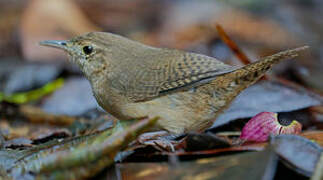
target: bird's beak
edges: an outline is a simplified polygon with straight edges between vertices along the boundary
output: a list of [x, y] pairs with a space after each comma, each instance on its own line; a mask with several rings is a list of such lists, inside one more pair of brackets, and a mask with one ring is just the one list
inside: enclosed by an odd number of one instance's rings
[[41, 41], [39, 44], [43, 46], [47, 46], [51, 47], [58, 48], [62, 49], [67, 50], [68, 46], [67, 48], [67, 41], [61, 40], [62, 41], [54, 40], [47, 40], [45, 41]]

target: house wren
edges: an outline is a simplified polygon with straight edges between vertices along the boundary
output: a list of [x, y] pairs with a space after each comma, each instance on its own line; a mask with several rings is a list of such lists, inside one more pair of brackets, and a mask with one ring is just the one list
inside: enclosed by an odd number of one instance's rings
[[256, 81], [275, 64], [284, 59], [296, 57], [299, 51], [307, 48], [306, 46], [281, 52], [264, 58], [258, 61], [240, 68], [222, 63], [214, 58], [199, 54], [172, 49], [159, 48], [151, 47], [115, 34], [100, 32], [93, 32], [80, 36], [67, 41], [44, 41], [39, 44], [63, 49], [68, 53], [72, 62], [77, 64], [91, 84], [94, 95], [100, 106], [108, 112], [122, 120], [141, 118], [148, 116], [159, 116], [157, 127], [176, 134], [191, 131], [202, 131], [209, 127], [218, 116], [240, 92]]

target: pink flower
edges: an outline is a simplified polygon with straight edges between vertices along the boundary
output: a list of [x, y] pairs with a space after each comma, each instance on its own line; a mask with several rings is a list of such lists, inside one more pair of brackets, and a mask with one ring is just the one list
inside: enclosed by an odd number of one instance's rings
[[285, 134], [298, 134], [301, 132], [302, 126], [300, 123], [295, 120], [293, 120], [290, 124], [286, 126], [279, 123], [277, 113], [269, 112], [262, 112], [251, 118], [243, 128], [240, 137], [241, 140], [246, 141], [263, 142], [267, 141], [270, 134], [274, 135]]

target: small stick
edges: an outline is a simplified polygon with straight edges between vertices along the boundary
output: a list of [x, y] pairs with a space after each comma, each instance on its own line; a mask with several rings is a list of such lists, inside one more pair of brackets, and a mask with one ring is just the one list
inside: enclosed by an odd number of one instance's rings
[[35, 107], [27, 105], [21, 105], [19, 108], [19, 112], [29, 120], [30, 122], [35, 123], [47, 123], [55, 125], [60, 125], [67, 126], [72, 124], [76, 119], [76, 117], [69, 116], [63, 115], [56, 115], [47, 113], [42, 110], [42, 109]]
[[[226, 44], [242, 63], [246, 65], [251, 63], [251, 61], [249, 59], [238, 46], [228, 35], [224, 30], [221, 25], [217, 24], [216, 23], [216, 28], [222, 41]], [[265, 75], [261, 78], [263, 79], [267, 79], [269, 78]]]
[[229, 47], [242, 63], [246, 65], [246, 64], [250, 64], [251, 62], [248, 58], [240, 49], [237, 45], [227, 34], [222, 27], [218, 24], [216, 24], [216, 28], [222, 41]]

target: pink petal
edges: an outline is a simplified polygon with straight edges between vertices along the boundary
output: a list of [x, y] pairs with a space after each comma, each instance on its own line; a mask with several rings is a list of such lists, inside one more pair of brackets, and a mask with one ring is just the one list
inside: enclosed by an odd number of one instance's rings
[[282, 126], [279, 122], [277, 117], [277, 113], [269, 112], [263, 112], [258, 114], [249, 120], [243, 128], [241, 133], [240, 138], [241, 139], [245, 141], [264, 142], [267, 141], [270, 134], [274, 135], [283, 134], [298, 134], [300, 133], [302, 128], [301, 124], [294, 120], [290, 125], [286, 126]]

